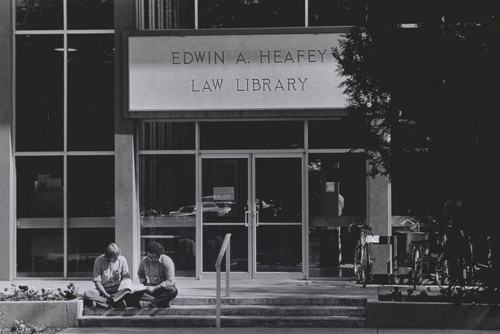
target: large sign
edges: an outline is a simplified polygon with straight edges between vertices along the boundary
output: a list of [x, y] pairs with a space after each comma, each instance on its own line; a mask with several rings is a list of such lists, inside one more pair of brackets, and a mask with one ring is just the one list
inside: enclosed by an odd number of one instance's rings
[[343, 108], [346, 104], [346, 98], [339, 86], [342, 80], [338, 73], [337, 64], [331, 53], [333, 47], [338, 47], [341, 35], [337, 33], [322, 33], [318, 34], [291, 34], [172, 36], [128, 36], [128, 81], [129, 111], [235, 110], [270, 109], [310, 109]]

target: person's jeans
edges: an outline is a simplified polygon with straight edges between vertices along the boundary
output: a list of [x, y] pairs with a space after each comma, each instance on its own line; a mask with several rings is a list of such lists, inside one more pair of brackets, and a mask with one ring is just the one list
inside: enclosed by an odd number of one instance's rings
[[169, 288], [162, 287], [156, 290], [152, 293], [148, 292], [149, 291], [144, 292], [140, 298], [141, 306], [149, 305], [153, 306], [164, 307], [170, 307], [170, 301], [175, 298], [178, 294], [178, 289], [174, 286], [167, 287]]
[[[111, 304], [109, 304], [109, 300], [103, 296], [97, 291], [86, 291], [83, 296], [86, 306], [90, 305], [93, 300], [96, 304], [96, 306], [104, 308], [108, 308], [114, 306]], [[114, 286], [116, 287], [105, 288], [105, 290], [109, 295], [116, 293], [118, 289], [118, 286]]]

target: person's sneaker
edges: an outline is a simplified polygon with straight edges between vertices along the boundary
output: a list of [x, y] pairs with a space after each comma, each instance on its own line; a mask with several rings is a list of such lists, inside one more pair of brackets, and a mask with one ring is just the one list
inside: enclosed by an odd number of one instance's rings
[[162, 302], [158, 304], [158, 307], [164, 308], [168, 308], [172, 307], [170, 305], [170, 301], [165, 301], [167, 302]]
[[116, 308], [123, 309], [127, 308], [127, 305], [125, 301], [123, 300], [121, 300], [121, 301], [117, 303], [112, 307]]
[[95, 308], [97, 307], [97, 303], [94, 301], [87, 301], [89, 300], [85, 301], [85, 307], [88, 308]]

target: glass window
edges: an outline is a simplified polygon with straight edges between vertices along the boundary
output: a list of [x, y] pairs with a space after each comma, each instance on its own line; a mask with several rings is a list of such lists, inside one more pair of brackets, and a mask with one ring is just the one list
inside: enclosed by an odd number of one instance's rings
[[[195, 162], [194, 155], [183, 155], [167, 156], [156, 155], [152, 156], [140, 156], [140, 199], [141, 217], [162, 217], [166, 226], [170, 226], [178, 221], [177, 217], [171, 217], [170, 212], [179, 210], [179, 208], [195, 204]], [[194, 225], [194, 215], [192, 215], [192, 221]], [[185, 223], [188, 217], [182, 221]]]
[[139, 5], [143, 14], [143, 26], [141, 29], [194, 29], [194, 0], [142, 0]]
[[173, 122], [144, 122], [140, 124], [140, 150], [195, 150], [195, 123]]
[[113, 0], [67, 0], [68, 29], [113, 29], [114, 25], [114, 11]]
[[304, 148], [303, 122], [291, 122], [210, 122], [200, 123], [200, 141], [201, 149], [283, 149]]
[[304, 0], [233, 0], [229, 1], [225, 0], [199, 0], [199, 28], [246, 28], [269, 27], [303, 27], [305, 24], [305, 7]]
[[27, 229], [17, 229], [17, 277], [59, 277], [63, 275], [63, 228], [49, 228], [45, 229], [35, 228], [29, 228]]
[[17, 218], [46, 217], [63, 217], [63, 161], [62, 157], [17, 157], [16, 161], [17, 167]]
[[[230, 267], [231, 272], [248, 272], [248, 232], [247, 228], [243, 226], [227, 225], [204, 225], [203, 228], [203, 272], [216, 272], [215, 265], [220, 250], [226, 234], [231, 233], [231, 263]], [[221, 264], [221, 270], [225, 272], [225, 259]]]
[[302, 226], [297, 225], [295, 226], [260, 226], [257, 230], [257, 249], [259, 250], [257, 254], [257, 271], [264, 272], [302, 272]]
[[141, 227], [141, 252], [142, 256], [146, 255], [145, 249], [148, 242], [155, 240], [161, 243], [165, 248], [166, 254], [172, 258], [176, 266], [176, 276], [195, 276], [195, 255], [196, 251], [195, 242], [195, 229], [196, 221], [194, 208], [195, 200], [195, 155], [189, 155], [149, 155], [140, 157], [140, 193]]
[[308, 171], [309, 179], [309, 208], [310, 222], [311, 226], [321, 225], [338, 226], [341, 224], [340, 216], [366, 216], [366, 164], [363, 154], [309, 154], [309, 161]]
[[363, 24], [366, 16], [365, 11], [365, 1], [361, 0], [309, 0], [309, 26], [334, 26], [357, 25]]
[[59, 151], [63, 149], [63, 52], [59, 51], [63, 46], [63, 36], [48, 36], [26, 35], [27, 36], [16, 36], [16, 151]]
[[156, 241], [160, 243], [164, 246], [165, 252], [173, 261], [175, 265], [176, 277], [195, 277], [196, 237], [195, 227], [184, 227], [162, 228], [151, 228], [146, 225], [142, 225], [141, 234], [142, 234], [141, 243], [141, 257], [146, 256], [146, 247], [149, 242]]
[[367, 136], [363, 123], [354, 121], [350, 119], [343, 119], [345, 120], [331, 121], [309, 121], [309, 148], [314, 149], [339, 148], [339, 149], [356, 148], [364, 148]]
[[86, 150], [90, 151], [103, 150], [113, 150], [114, 142], [114, 35], [69, 35], [68, 41], [68, 150]]
[[19, 30], [44, 30], [63, 29], [63, 0], [16, 0], [16, 28]]
[[90, 228], [72, 228], [68, 229], [68, 277], [92, 277], [95, 258], [104, 252], [105, 248], [109, 243], [114, 242], [115, 237], [114, 228]]
[[248, 159], [244, 158], [223, 158], [219, 159], [203, 159], [202, 166], [202, 201], [203, 223], [226, 223], [243, 222], [245, 219], [245, 213], [248, 209]]
[[68, 215], [71, 217], [110, 217], [114, 216], [114, 156], [70, 156], [68, 159]]
[[255, 191], [256, 205], [259, 216], [258, 218], [260, 222], [302, 222], [302, 180], [301, 176], [302, 168], [302, 159], [298, 158], [255, 158]]

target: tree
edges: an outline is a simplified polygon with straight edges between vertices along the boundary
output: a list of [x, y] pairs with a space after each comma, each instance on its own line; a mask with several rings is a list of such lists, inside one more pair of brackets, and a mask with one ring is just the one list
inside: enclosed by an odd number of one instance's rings
[[[500, 84], [500, 2], [491, 0], [432, 1], [426, 0], [401, 1], [393, 0], [365, 0], [367, 21], [361, 26], [353, 27], [333, 54], [339, 64], [340, 73], [344, 76], [344, 88], [347, 95], [349, 116], [363, 121], [370, 128], [365, 150], [370, 162], [370, 174], [386, 174], [393, 182], [393, 198], [398, 191], [401, 195], [394, 199], [397, 204], [414, 206], [408, 213], [421, 213], [429, 209], [441, 208], [445, 201], [451, 199], [463, 200], [468, 215], [478, 223], [497, 220], [496, 206], [500, 199], [497, 195], [500, 184], [500, 160], [496, 156], [500, 146], [500, 127], [497, 119]], [[403, 192], [410, 193], [404, 201]]]

